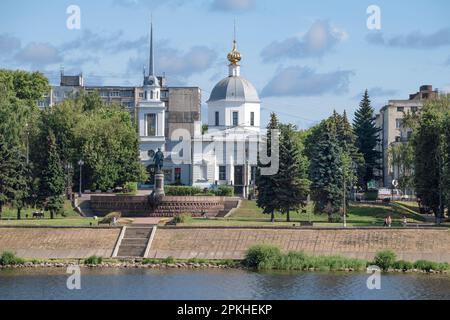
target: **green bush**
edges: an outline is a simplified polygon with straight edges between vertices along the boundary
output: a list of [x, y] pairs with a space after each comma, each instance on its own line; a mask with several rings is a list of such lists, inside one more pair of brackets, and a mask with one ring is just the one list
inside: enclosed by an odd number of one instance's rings
[[406, 270], [410, 270], [414, 268], [414, 264], [410, 262], [402, 260], [399, 260], [394, 263], [392, 267], [395, 269], [406, 271]]
[[198, 187], [186, 186], [166, 186], [165, 189], [165, 194], [168, 196], [193, 196], [197, 194], [203, 194], [203, 190], [202, 189]]
[[103, 218], [100, 222], [100, 224], [111, 224], [113, 221], [115, 216], [116, 220], [116, 221], [121, 217], [121, 213], [119, 212], [112, 212]]
[[258, 269], [273, 269], [277, 264], [280, 260], [282, 255], [280, 249], [276, 247], [267, 245], [257, 245], [250, 248], [246, 254], [245, 263], [248, 267]]
[[89, 265], [97, 265], [102, 264], [102, 257], [100, 257], [93, 255], [95, 256], [91, 256], [84, 260], [84, 264]]
[[164, 259], [162, 259], [162, 262], [167, 264], [171, 264], [175, 263], [175, 261], [174, 257], [170, 256]]
[[5, 253], [4, 251], [0, 257], [0, 265], [4, 266], [11, 265], [19, 265], [24, 263], [24, 260], [18, 257], [12, 252], [10, 252], [6, 251]]
[[138, 190], [138, 183], [136, 182], [127, 182], [126, 184], [125, 182], [124, 188], [126, 192], [136, 194]]
[[158, 259], [146, 258], [142, 260], [142, 264], [146, 264], [144, 265], [151, 264], [158, 264], [159, 262], [159, 260]]
[[383, 270], [387, 270], [391, 267], [393, 267], [396, 260], [396, 255], [393, 251], [387, 250], [380, 252], [376, 254], [374, 261], [374, 264], [379, 267]]
[[369, 191], [364, 194], [364, 199], [368, 201], [376, 201], [378, 197], [378, 191]]
[[229, 197], [234, 196], [234, 188], [229, 186], [221, 185], [212, 191], [215, 196], [222, 196]]
[[174, 217], [173, 221], [177, 224], [182, 223], [186, 223], [193, 219], [192, 218], [191, 214], [185, 213], [178, 215]]
[[448, 270], [450, 269], [450, 265], [447, 263], [441, 263], [424, 260], [419, 260], [414, 263], [414, 268], [428, 272], [432, 270], [437, 271], [443, 271]]
[[195, 258], [191, 258], [193, 259], [189, 259], [187, 262], [189, 263], [198, 264], [203, 264], [208, 262], [207, 260], [203, 259]]

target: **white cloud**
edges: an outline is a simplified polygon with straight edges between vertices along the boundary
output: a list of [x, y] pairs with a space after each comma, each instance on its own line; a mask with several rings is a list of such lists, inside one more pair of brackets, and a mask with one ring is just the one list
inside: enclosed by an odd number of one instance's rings
[[320, 57], [333, 50], [335, 46], [348, 38], [348, 34], [343, 30], [331, 25], [328, 21], [319, 20], [314, 23], [303, 37], [292, 37], [279, 41], [274, 41], [262, 50], [261, 55], [264, 61], [269, 62], [281, 60], [285, 58], [298, 59], [309, 57]]
[[315, 96], [322, 95], [327, 93], [340, 94], [347, 92], [350, 80], [350, 76], [354, 73], [348, 70], [325, 73], [318, 73], [313, 69], [307, 67], [293, 66], [291, 67], [283, 68], [273, 77], [265, 87], [262, 92], [262, 97], [279, 96]]
[[27, 45], [18, 52], [15, 56], [16, 60], [23, 63], [38, 67], [44, 66], [61, 62], [63, 60], [58, 49], [50, 44], [48, 43], [36, 43], [34, 42]]
[[256, 5], [256, 1], [254, 0], [214, 0], [211, 5], [211, 9], [218, 11], [238, 11], [236, 12], [248, 11], [254, 9]]

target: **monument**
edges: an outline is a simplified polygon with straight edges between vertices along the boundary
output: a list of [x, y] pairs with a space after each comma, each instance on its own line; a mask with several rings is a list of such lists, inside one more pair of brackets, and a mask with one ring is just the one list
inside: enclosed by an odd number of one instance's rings
[[159, 148], [155, 155], [153, 159], [155, 167], [155, 174], [154, 191], [154, 195], [158, 197], [160, 197], [165, 195], [164, 190], [164, 174], [162, 171], [163, 164], [164, 160], [164, 155], [160, 148]]

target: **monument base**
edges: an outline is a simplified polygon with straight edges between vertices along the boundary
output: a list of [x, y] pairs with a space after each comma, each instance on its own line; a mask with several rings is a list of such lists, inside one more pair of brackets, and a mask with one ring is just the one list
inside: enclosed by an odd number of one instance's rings
[[164, 187], [164, 174], [162, 173], [157, 173], [155, 174], [155, 178], [154, 191], [156, 196], [165, 196]]

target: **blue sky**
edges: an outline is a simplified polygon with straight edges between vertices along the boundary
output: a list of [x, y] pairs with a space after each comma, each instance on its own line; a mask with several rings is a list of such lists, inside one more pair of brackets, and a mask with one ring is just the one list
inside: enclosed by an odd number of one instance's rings
[[[203, 91], [203, 101], [207, 100], [214, 84], [227, 75], [226, 55], [230, 50], [233, 37], [233, 19], [237, 21], [238, 47], [243, 56], [242, 74], [256, 86], [262, 97], [262, 121], [266, 121], [271, 110], [277, 111], [282, 121], [294, 123], [303, 128], [311, 126], [327, 116], [335, 109], [341, 113], [345, 109], [352, 118], [364, 88], [368, 89], [377, 110], [390, 99], [402, 99], [417, 91], [421, 84], [430, 84], [444, 91], [450, 91], [450, 22], [448, 18], [450, 4], [449, 0], [417, 1], [345, 0], [341, 1], [325, 0], [308, 1], [284, 0], [101, 0], [94, 1], [80, 0], [1, 0], [0, 5], [0, 68], [39, 70], [45, 73], [54, 84], [58, 84], [59, 70], [63, 65], [67, 74], [83, 72], [87, 84], [121, 85], [140, 85], [142, 81], [142, 67], [148, 60], [149, 19], [152, 13], [155, 29], [157, 73], [166, 73], [169, 85], [199, 86]], [[81, 30], [70, 30], [65, 26], [68, 15], [66, 10], [69, 5], [78, 5], [81, 10]], [[381, 30], [369, 30], [366, 25], [368, 16], [366, 12], [368, 5], [378, 5], [381, 10]]]

